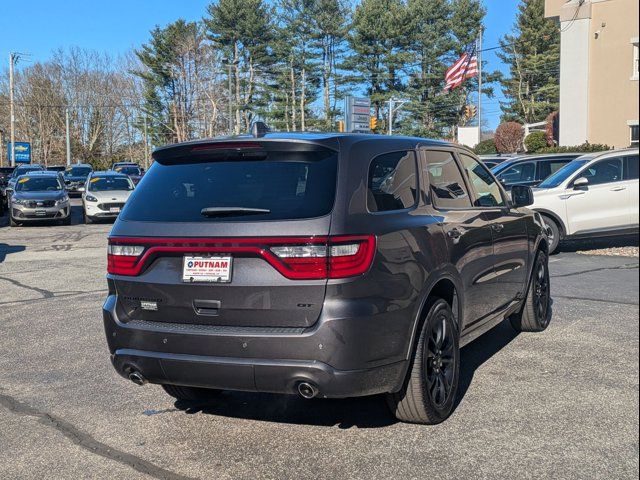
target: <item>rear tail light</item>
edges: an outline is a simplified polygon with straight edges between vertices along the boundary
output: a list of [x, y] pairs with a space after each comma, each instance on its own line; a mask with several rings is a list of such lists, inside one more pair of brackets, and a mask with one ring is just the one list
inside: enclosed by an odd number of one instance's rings
[[170, 239], [121, 238], [115, 237], [109, 238], [108, 255], [108, 274], [131, 276], [139, 275], [155, 256], [165, 254], [239, 254], [243, 256], [260, 256], [287, 278], [299, 280], [330, 279], [346, 278], [361, 275], [369, 270], [375, 254], [375, 237], [371, 235], [360, 236], [244, 238]]

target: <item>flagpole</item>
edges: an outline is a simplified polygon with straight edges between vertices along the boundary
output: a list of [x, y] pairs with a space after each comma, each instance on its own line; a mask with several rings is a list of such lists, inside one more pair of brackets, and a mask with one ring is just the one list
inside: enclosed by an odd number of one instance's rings
[[479, 74], [478, 79], [478, 105], [477, 109], [478, 115], [478, 142], [482, 141], [482, 80], [482, 48], [483, 26], [481, 25], [479, 30], [478, 47], [477, 56], [478, 54], [478, 70]]

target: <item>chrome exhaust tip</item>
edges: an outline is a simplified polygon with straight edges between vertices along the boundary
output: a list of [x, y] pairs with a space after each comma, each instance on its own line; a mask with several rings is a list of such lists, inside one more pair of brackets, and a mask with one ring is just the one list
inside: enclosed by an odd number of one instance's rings
[[311, 399], [317, 396], [319, 392], [318, 388], [314, 385], [310, 383], [306, 382], [300, 382], [297, 387], [298, 392], [303, 398], [307, 399]]
[[135, 371], [132, 371], [128, 376], [129, 380], [138, 385], [141, 386], [146, 385], [147, 381], [139, 372]]

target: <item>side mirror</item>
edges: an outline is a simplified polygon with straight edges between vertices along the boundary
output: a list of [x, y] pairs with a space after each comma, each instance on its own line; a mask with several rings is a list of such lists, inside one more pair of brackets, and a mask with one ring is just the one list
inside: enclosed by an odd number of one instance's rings
[[511, 190], [512, 205], [516, 208], [526, 207], [532, 205], [534, 202], [534, 198], [533, 191], [531, 187], [520, 185], [514, 185]]
[[574, 182], [573, 186], [574, 190], [587, 190], [588, 188], [589, 183], [588, 179], [584, 177], [577, 178]]

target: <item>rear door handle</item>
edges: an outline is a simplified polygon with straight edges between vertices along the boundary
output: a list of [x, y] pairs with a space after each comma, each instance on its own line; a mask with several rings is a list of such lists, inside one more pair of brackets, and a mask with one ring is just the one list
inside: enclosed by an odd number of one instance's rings
[[197, 300], [197, 299], [193, 301], [193, 306], [196, 314], [201, 315], [210, 316], [214, 316], [218, 315], [221, 305], [221, 301], [215, 300]]
[[614, 192], [620, 191], [623, 191], [627, 189], [627, 187], [625, 186], [621, 186], [619, 187], [615, 187], [610, 190]]

